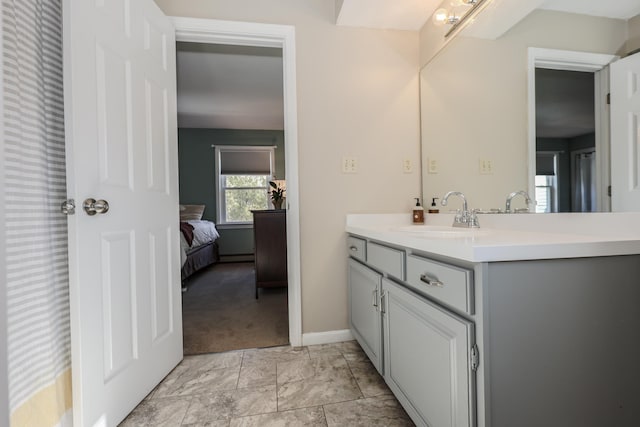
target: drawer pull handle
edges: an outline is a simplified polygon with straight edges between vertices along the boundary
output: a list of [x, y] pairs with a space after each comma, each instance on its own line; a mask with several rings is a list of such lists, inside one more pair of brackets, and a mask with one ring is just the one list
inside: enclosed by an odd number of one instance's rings
[[444, 283], [428, 276], [425, 274], [421, 274], [420, 279], [421, 281], [429, 286], [436, 287], [443, 287]]
[[349, 249], [354, 252], [357, 252], [358, 250], [359, 249], [355, 246], [350, 246], [350, 248]]

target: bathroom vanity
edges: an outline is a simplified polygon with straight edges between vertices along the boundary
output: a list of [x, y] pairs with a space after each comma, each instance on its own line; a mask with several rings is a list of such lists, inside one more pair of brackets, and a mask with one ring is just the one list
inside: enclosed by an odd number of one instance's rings
[[637, 214], [481, 215], [481, 229], [452, 229], [450, 215], [429, 215], [425, 226], [413, 226], [408, 215], [348, 215], [347, 222], [350, 327], [357, 340], [416, 424], [433, 427], [450, 426], [517, 427], [538, 426], [640, 426], [640, 231]]

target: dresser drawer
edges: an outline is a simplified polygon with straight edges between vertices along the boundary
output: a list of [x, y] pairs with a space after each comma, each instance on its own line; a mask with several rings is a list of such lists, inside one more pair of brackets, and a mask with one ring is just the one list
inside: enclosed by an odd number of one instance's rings
[[413, 255], [407, 256], [407, 282], [411, 287], [448, 305], [463, 312], [474, 315], [473, 271]]
[[366, 249], [367, 247], [366, 240], [351, 236], [348, 236], [347, 241], [347, 247], [349, 255], [354, 258], [358, 259], [366, 263]]
[[375, 243], [369, 241], [367, 248], [367, 263], [373, 267], [398, 279], [403, 280], [405, 279], [405, 251], [389, 247]]

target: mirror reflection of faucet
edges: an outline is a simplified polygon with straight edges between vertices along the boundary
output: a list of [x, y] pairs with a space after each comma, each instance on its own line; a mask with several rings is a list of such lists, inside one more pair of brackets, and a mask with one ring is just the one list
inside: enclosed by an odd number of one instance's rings
[[506, 199], [505, 209], [505, 213], [512, 213], [511, 206], [512, 200], [516, 196], [520, 195], [524, 197], [527, 207], [523, 208], [515, 209], [513, 213], [524, 213], [529, 212], [529, 206], [534, 203], [525, 190], [521, 190], [519, 191], [515, 191], [509, 194]]

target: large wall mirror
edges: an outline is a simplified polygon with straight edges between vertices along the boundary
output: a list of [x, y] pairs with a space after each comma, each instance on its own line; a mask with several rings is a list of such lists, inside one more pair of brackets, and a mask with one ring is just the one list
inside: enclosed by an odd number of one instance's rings
[[[536, 10], [495, 41], [460, 36], [453, 40], [421, 69], [421, 95], [423, 198], [428, 201], [451, 190], [461, 191], [468, 197], [470, 206], [484, 210], [504, 209], [507, 195], [518, 190], [525, 190], [540, 200], [530, 209], [539, 212], [568, 211], [605, 211], [609, 209], [609, 160], [606, 143], [601, 147], [601, 135], [609, 131], [596, 122], [601, 119], [594, 104], [607, 96], [598, 91], [598, 82], [606, 78], [606, 62], [624, 53], [627, 31], [621, 20]], [[575, 59], [557, 57], [559, 51], [587, 52], [605, 63], [598, 66], [565, 66]], [[565, 116], [567, 107], [561, 97], [563, 91], [567, 100], [577, 101], [579, 118], [570, 119]], [[536, 97], [529, 96], [531, 78], [540, 80]], [[587, 85], [591, 93], [578, 96], [570, 88], [579, 88]], [[536, 123], [535, 102], [530, 101], [537, 98], [539, 102], [538, 116], [546, 122]], [[513, 201], [515, 208], [525, 208], [524, 197]], [[591, 124], [586, 124], [585, 109], [591, 111]], [[546, 64], [544, 52], [550, 55], [555, 65]]]

